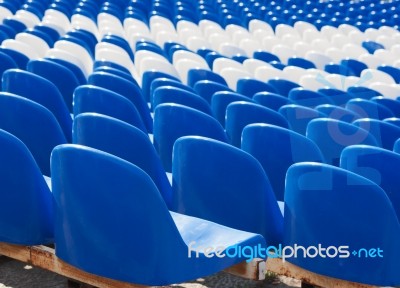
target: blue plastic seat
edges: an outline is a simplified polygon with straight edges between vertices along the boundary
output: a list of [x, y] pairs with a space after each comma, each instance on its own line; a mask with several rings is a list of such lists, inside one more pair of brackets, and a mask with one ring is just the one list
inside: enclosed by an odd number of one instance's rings
[[128, 73], [125, 72], [119, 69], [111, 67], [107, 65], [108, 66], [98, 66], [92, 70], [94, 71], [92, 72], [104, 72], [112, 74], [118, 76], [127, 80], [135, 84], [136, 85], [138, 85], [136, 80], [133, 78], [132, 74]]
[[332, 63], [328, 63], [330, 64], [325, 65], [324, 70], [329, 73], [333, 74], [337, 74], [345, 76], [355, 76], [356, 74], [352, 69], [347, 66], [340, 64]]
[[393, 77], [393, 78], [397, 84], [400, 84], [400, 69], [396, 67], [386, 65], [382, 65], [382, 66], [377, 67], [377, 70], [384, 72], [388, 74]]
[[341, 153], [344, 148], [351, 145], [364, 144], [369, 145], [378, 146], [378, 142], [372, 134], [365, 130], [355, 125], [346, 122], [328, 118], [321, 118], [319, 119], [315, 119], [310, 122], [307, 127], [306, 136], [317, 144], [324, 156], [326, 163], [332, 165], [339, 166], [340, 156]]
[[17, 68], [24, 69], [26, 69], [27, 63], [29, 62], [29, 58], [25, 55], [17, 51], [11, 49], [0, 47], [0, 52], [5, 54], [11, 57], [16, 64], [17, 64]]
[[281, 62], [281, 61], [278, 56], [272, 53], [265, 51], [255, 51], [253, 54], [253, 58], [256, 59], [263, 61], [268, 63], [274, 61]]
[[6, 54], [2, 52], [0, 52], [0, 77], [3, 73], [3, 72], [7, 70], [8, 69], [17, 68], [17, 64], [16, 63], [13, 59], [13, 58]]
[[269, 245], [278, 245], [282, 240], [282, 234], [283, 218], [268, 179], [259, 162], [249, 154], [226, 143], [203, 137], [186, 136], [177, 140], [174, 146], [173, 181], [173, 204], [174, 210], [193, 216], [202, 218], [242, 230], [258, 233], [264, 236]]
[[87, 44], [85, 45], [91, 55], [95, 55], [95, 47], [98, 42], [96, 36], [94, 35], [90, 32], [86, 30], [82, 29], [78, 29], [69, 31], [65, 34], [79, 39], [83, 41], [83, 42]]
[[195, 69], [191, 69], [188, 71], [187, 80], [188, 86], [193, 87], [198, 81], [207, 80], [222, 84], [223, 85], [227, 86], [227, 84], [224, 78], [218, 74], [215, 73], [209, 70], [198, 68], [193, 68]]
[[244, 79], [240, 79], [237, 81], [237, 85], [236, 92], [240, 94], [245, 95], [251, 98], [252, 97], [257, 93], [262, 92], [268, 92], [275, 93], [277, 92], [274, 87], [273, 87], [267, 83], [254, 79], [248, 78], [242, 78]]
[[241, 147], [241, 149], [251, 154], [260, 162], [270, 181], [277, 200], [284, 201], [285, 182], [285, 178], [287, 170], [292, 164], [299, 162], [325, 162], [320, 150], [314, 142], [302, 135], [284, 128], [268, 124], [250, 124], [243, 129]]
[[193, 88], [196, 93], [202, 97], [209, 103], [211, 103], [212, 96], [217, 92], [221, 91], [225, 91], [234, 92], [228, 86], [215, 82], [207, 80], [201, 80], [196, 83]]
[[257, 103], [261, 105], [271, 109], [277, 111], [283, 106], [286, 105], [293, 104], [293, 101], [289, 99], [288, 98], [275, 93], [265, 92], [260, 92], [253, 95], [253, 100]]
[[26, 25], [20, 21], [12, 18], [7, 18], [3, 20], [3, 24], [11, 27], [16, 31], [14, 32], [18, 33], [22, 32], [27, 29]]
[[43, 175], [50, 176], [50, 155], [53, 148], [57, 145], [66, 143], [67, 140], [59, 124], [54, 116], [48, 109], [41, 105], [26, 98], [9, 93], [1, 92], [0, 97], [0, 128], [18, 137], [29, 149], [36, 161]]
[[159, 88], [161, 87], [170, 86], [184, 90], [191, 93], [196, 94], [196, 92], [190, 87], [177, 80], [174, 80], [170, 78], [158, 78], [153, 80], [150, 86], [150, 103], [154, 102], [153, 101], [154, 91]]
[[380, 104], [384, 106], [390, 110], [395, 116], [396, 117], [400, 117], [400, 102], [397, 100], [392, 99], [382, 96], [376, 96], [370, 99], [370, 100]]
[[105, 42], [113, 44], [118, 46], [126, 51], [133, 62], [134, 62], [134, 55], [130, 46], [128, 42], [123, 38], [119, 36], [112, 34], [107, 34], [102, 38], [101, 42]]
[[[155, 184], [143, 170], [132, 164], [110, 154], [91, 148], [79, 145], [62, 145], [54, 149], [52, 156], [53, 192], [56, 206], [56, 223], [55, 227], [56, 255], [64, 261], [89, 273], [126, 282], [147, 285], [166, 285], [185, 281], [209, 275], [245, 260], [245, 257], [221, 258], [215, 257], [207, 258], [201, 250], [197, 259], [195, 249], [203, 245], [213, 247], [228, 247], [232, 245], [247, 246], [266, 245], [262, 236], [229, 228], [200, 219], [169, 212]], [[99, 246], [109, 248], [107, 253], [98, 249]], [[192, 233], [194, 228], [198, 233]]]
[[267, 83], [273, 87], [276, 91], [277, 94], [284, 96], [288, 96], [290, 91], [295, 88], [301, 87], [300, 85], [294, 82], [284, 79], [280, 79], [274, 78], [276, 79], [270, 79]]
[[330, 97], [324, 95], [324, 94], [302, 88], [294, 88], [288, 93], [288, 98], [294, 102], [294, 103], [299, 105], [308, 107], [313, 108], [319, 105], [324, 104], [333, 104], [333, 102], [330, 98]]
[[288, 123], [282, 115], [275, 111], [258, 104], [242, 101], [234, 102], [228, 105], [226, 109], [226, 117], [225, 128], [231, 144], [239, 148], [241, 144], [242, 131], [245, 126], [249, 124], [256, 123], [263, 123], [275, 125], [286, 128], [288, 128]]
[[353, 99], [353, 97], [349, 95], [350, 94], [346, 92], [338, 89], [332, 88], [328, 88], [324, 87], [326, 88], [321, 88], [317, 90], [317, 92], [329, 97], [330, 99], [335, 105], [340, 106], [344, 105], [351, 99]]
[[[124, 78], [127, 77], [125, 74], [130, 75], [132, 79], [132, 75], [130, 71], [125, 67], [112, 61], [102, 60], [95, 60], [93, 66], [93, 70], [97, 70], [100, 67], [106, 67], [104, 66], [118, 70], [123, 73], [124, 77], [123, 75]], [[133, 80], [134, 82], [137, 80]]]
[[[39, 24], [34, 27], [34, 29], [40, 31], [44, 33], [50, 37], [53, 43], [54, 43], [58, 40], [60, 36], [58, 32], [54, 29], [50, 27]], [[53, 46], [52, 44], [51, 46]]]
[[148, 132], [142, 120], [138, 111], [132, 102], [125, 97], [113, 91], [100, 87], [92, 85], [84, 85], [78, 87], [74, 92], [74, 117], [82, 113], [91, 112], [107, 115], [113, 117], [130, 124], [145, 132]]
[[329, 118], [338, 120], [343, 121], [349, 123], [351, 123], [356, 120], [360, 118], [360, 117], [361, 116], [354, 112], [343, 107], [329, 104], [325, 104], [314, 107], [316, 108], [314, 109], [324, 114]]
[[376, 96], [380, 96], [380, 93], [372, 89], [366, 87], [360, 86], [352, 86], [348, 88], [347, 91], [353, 99], [354, 98], [360, 98], [368, 100]]
[[53, 243], [53, 201], [51, 192], [41, 172], [32, 155], [24, 143], [14, 136], [5, 131], [0, 129], [0, 169], [1, 173], [0, 212], [0, 241], [10, 243], [24, 245], [31, 245], [48, 244]]
[[171, 86], [163, 86], [154, 90], [152, 94], [152, 107], [153, 111], [158, 105], [165, 103], [174, 103], [184, 105], [195, 109], [207, 114], [211, 115], [211, 108], [209, 103], [203, 98], [196, 94], [183, 89]]
[[133, 83], [125, 79], [115, 75], [109, 73], [103, 72], [94, 72], [89, 76], [88, 83], [89, 84], [105, 88], [113, 91], [125, 97], [133, 103], [138, 111], [147, 130], [150, 134], [152, 132], [153, 124], [153, 120], [150, 114], [150, 111], [146, 101], [145, 100], [139, 87]]
[[143, 96], [146, 101], [146, 102], [150, 102], [151, 96], [150, 91], [151, 85], [153, 81], [159, 78], [166, 78], [180, 82], [182, 82], [180, 80], [173, 76], [166, 73], [154, 70], [149, 70], [151, 71], [146, 71], [142, 76], [142, 90]]
[[71, 70], [74, 74], [79, 83], [79, 85], [83, 85], [87, 84], [87, 80], [85, 76], [80, 68], [74, 64], [68, 61], [60, 59], [54, 58], [45, 58], [45, 59], [59, 64]]
[[344, 149], [341, 154], [340, 167], [369, 179], [377, 184], [384, 190], [391, 201], [398, 217], [400, 216], [400, 192], [398, 188], [400, 180], [398, 177], [398, 166], [400, 163], [400, 155], [394, 152], [384, 149], [376, 147], [364, 145], [354, 145]]
[[51, 111], [57, 120], [68, 142], [71, 142], [72, 136], [72, 120], [67, 106], [57, 87], [53, 83], [46, 79], [33, 73], [17, 69], [10, 69], [3, 73], [2, 82], [2, 91], [18, 95], [29, 99], [42, 105]]
[[220, 141], [227, 142], [227, 137], [220, 123], [214, 118], [209, 115], [189, 107], [177, 104], [165, 103], [156, 107], [154, 114], [154, 144], [159, 154], [163, 164], [164, 169], [168, 172], [171, 172], [172, 168], [172, 151], [175, 141], [180, 137], [190, 135], [202, 136], [212, 138]]
[[219, 91], [221, 92], [216, 92], [212, 97], [211, 101], [211, 105], [212, 115], [220, 122], [223, 127], [225, 127], [225, 121], [226, 109], [229, 104], [236, 101], [242, 101], [253, 102], [251, 99], [246, 96], [234, 92], [224, 91]]
[[278, 111], [281, 115], [283, 115], [289, 124], [289, 128], [295, 132], [302, 134], [302, 135], [306, 135], [306, 131], [308, 123], [312, 120], [323, 117], [328, 117], [325, 114], [314, 109], [307, 107], [294, 104], [288, 104], [290, 105], [285, 105], [281, 107]]
[[378, 146], [389, 150], [393, 149], [394, 142], [400, 137], [400, 127], [399, 127], [388, 122], [378, 120], [374, 119], [362, 118], [364, 119], [359, 119], [353, 122], [353, 124], [359, 127], [364, 129], [374, 136], [377, 141]]
[[[391, 203], [385, 192], [373, 182], [363, 177], [348, 171], [325, 164], [309, 163], [298, 163], [289, 168], [286, 179], [285, 202], [285, 226], [284, 245], [294, 247], [294, 245], [305, 247], [319, 246], [323, 248], [336, 247], [325, 251], [332, 255], [337, 251], [337, 257], [304, 257], [302, 251], [299, 257], [290, 257], [285, 260], [309, 271], [331, 277], [366, 284], [382, 286], [391, 286], [400, 284], [400, 276], [396, 270], [400, 255], [399, 243], [400, 239], [400, 228], [398, 219]], [[370, 257], [369, 250], [374, 249], [376, 257]]]
[[350, 69], [354, 72], [355, 76], [359, 77], [360, 76], [362, 71], [369, 68], [368, 67], [364, 62], [362, 62], [355, 59], [347, 58], [342, 60], [341, 60], [340, 64]]
[[62, 65], [46, 59], [38, 59], [29, 61], [27, 65], [27, 71], [31, 72], [48, 80], [52, 82], [56, 86], [63, 97], [64, 101], [67, 106], [69, 111], [72, 112], [72, 103], [73, 105], [72, 96], [73, 92], [76, 87], [79, 86], [79, 82], [74, 73], [66, 67]]
[[159, 157], [153, 145], [150, 140], [149, 136], [139, 129], [127, 123], [112, 117], [95, 113], [83, 113], [74, 118], [73, 143], [92, 147], [101, 150], [119, 157], [136, 165], [149, 175], [156, 185], [168, 207], [171, 208], [171, 197], [172, 190], [166, 174]]
[[370, 54], [374, 54], [375, 51], [379, 49], [385, 49], [385, 47], [381, 44], [374, 41], [370, 41], [371, 40], [367, 41], [363, 41], [361, 44], [361, 46], [367, 50]]
[[306, 59], [299, 57], [290, 57], [288, 60], [288, 65], [291, 66], [296, 66], [301, 68], [308, 69], [316, 68], [315, 64], [312, 62]]
[[361, 99], [362, 98], [357, 98], [351, 100], [347, 102], [345, 108], [354, 112], [361, 116], [363, 118], [370, 118], [375, 119], [382, 120], [386, 118], [394, 117], [394, 113], [385, 106], [377, 102], [369, 100]]

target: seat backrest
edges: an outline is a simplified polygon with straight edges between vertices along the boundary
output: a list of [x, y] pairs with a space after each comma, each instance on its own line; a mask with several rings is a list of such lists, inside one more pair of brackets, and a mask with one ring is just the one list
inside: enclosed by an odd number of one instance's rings
[[317, 144], [323, 154], [327, 164], [339, 166], [340, 156], [341, 153], [344, 148], [351, 145], [362, 144], [377, 146], [378, 143], [374, 136], [367, 131], [355, 125], [346, 122], [328, 118], [321, 118], [319, 119], [315, 119], [310, 122], [307, 127], [306, 136]]
[[24, 143], [12, 134], [0, 129], [0, 171], [1, 175], [0, 212], [0, 241], [16, 244], [27, 245], [31, 245], [48, 244], [53, 243], [53, 201], [51, 192], [44, 179], [41, 172], [32, 155]]
[[63, 144], [67, 142], [64, 134], [59, 124], [53, 114], [43, 106], [26, 98], [9, 93], [1, 92], [0, 97], [0, 128], [18, 137], [28, 148], [34, 157], [41, 170], [42, 174], [50, 176], [50, 156], [51, 152], [56, 145]]
[[[187, 249], [156, 186], [148, 175], [138, 167], [120, 158], [93, 148], [77, 145], [62, 145], [55, 148], [51, 158], [53, 194], [56, 207], [55, 240], [57, 244], [56, 249], [56, 255], [69, 264], [94, 274], [109, 278], [117, 279], [134, 283], [143, 283], [166, 282], [156, 277], [160, 268], [154, 268], [161, 260], [181, 258], [183, 250], [187, 255]], [[109, 247], [109, 252], [105, 254], [97, 247]], [[117, 258], [119, 265], [114, 265]], [[100, 261], [93, 261], [93, 259], [103, 259]], [[165, 240], [160, 244], [160, 238]]]
[[48, 80], [52, 82], [58, 89], [62, 95], [65, 102], [68, 108], [69, 112], [73, 113], [72, 112], [72, 108], [73, 104], [72, 97], [74, 89], [80, 85], [76, 77], [72, 71], [66, 67], [54, 62], [48, 60], [43, 58], [43, 59], [32, 60], [28, 62], [27, 67], [27, 71], [31, 72]]
[[74, 90], [74, 116], [87, 112], [94, 112], [110, 116], [126, 122], [136, 127], [145, 132], [148, 132], [139, 113], [134, 104], [125, 97], [113, 91], [100, 87], [92, 85], [83, 85]]
[[153, 122], [150, 113], [150, 111], [139, 87], [127, 80], [118, 76], [109, 73], [103, 72], [94, 72], [89, 76], [88, 83], [97, 86], [107, 89], [111, 90], [125, 97], [133, 103], [140, 114], [144, 124], [148, 132], [151, 133], [152, 131]]
[[324, 162], [324, 158], [318, 146], [311, 140], [302, 135], [287, 129], [273, 125], [260, 123], [247, 125], [243, 130], [241, 145], [241, 149], [251, 154], [259, 161], [271, 182], [272, 187], [278, 201], [284, 201], [285, 179], [287, 169], [293, 164], [299, 162]]
[[220, 91], [228, 91], [232, 92], [234, 91], [227, 86], [216, 82], [215, 82], [207, 80], [203, 80], [196, 82], [196, 83], [193, 88], [197, 94], [204, 98], [207, 102], [211, 103], [211, 100], [214, 93]]
[[314, 109], [307, 107], [295, 104], [288, 104], [290, 105], [285, 105], [281, 107], [278, 111], [280, 114], [284, 116], [288, 123], [291, 130], [292, 130], [305, 136], [308, 123], [312, 120], [318, 118], [322, 117], [326, 117], [326, 115]]
[[171, 172], [172, 156], [172, 151], [174, 143], [179, 137], [191, 135], [202, 136], [212, 138], [220, 141], [227, 142], [227, 137], [220, 123], [213, 117], [197, 110], [183, 105], [168, 103], [158, 105], [154, 113], [154, 144], [158, 152], [163, 163], [164, 168], [167, 172]]
[[193, 216], [202, 218], [241, 230], [258, 233], [264, 236], [267, 242], [273, 245], [281, 242], [283, 220], [276, 199], [266, 175], [258, 161], [246, 152], [225, 143], [208, 138], [188, 136], [178, 139], [174, 145], [173, 180], [173, 204], [174, 210]]
[[379, 103], [374, 101], [357, 98], [351, 100], [347, 102], [345, 108], [350, 110], [360, 115], [361, 117], [366, 118], [370, 118], [375, 119], [382, 120], [386, 118], [394, 117], [394, 116], [393, 112], [383, 105]]
[[241, 143], [242, 130], [246, 125], [254, 123], [263, 123], [275, 125], [286, 128], [288, 128], [288, 124], [286, 120], [282, 115], [275, 111], [258, 104], [242, 101], [234, 102], [228, 105], [226, 109], [226, 119], [225, 128], [231, 144], [237, 147], [240, 147]]
[[[71, 142], [72, 128], [72, 120], [67, 105], [64, 100], [57, 87], [53, 83], [46, 79], [33, 73], [17, 69], [11, 69], [3, 73], [2, 82], [2, 90], [11, 93], [27, 98], [42, 105], [51, 111], [54, 115], [63, 131], [68, 142]], [[33, 90], [32, 87], [36, 87]]]
[[372, 135], [374, 136], [378, 143], [378, 146], [392, 151], [394, 144], [396, 140], [400, 138], [400, 127], [387, 122], [374, 119], [362, 118], [364, 119], [359, 119], [353, 122], [353, 124], [368, 131]]
[[[294, 245], [306, 247], [312, 246], [326, 248], [332, 246], [330, 255], [334, 255], [334, 251], [339, 252], [333, 257], [320, 256], [312, 257], [303, 257], [302, 251], [300, 256], [287, 258], [290, 262], [312, 272], [346, 280], [373, 285], [392, 285], [400, 281], [400, 277], [395, 268], [398, 264], [400, 253], [399, 245], [400, 237], [400, 228], [398, 219], [391, 203], [385, 192], [372, 181], [351, 172], [325, 164], [313, 163], [298, 163], [289, 168], [286, 179], [284, 245], [294, 247]], [[375, 249], [375, 257], [370, 257], [366, 255], [370, 249]], [[378, 256], [379, 248], [383, 257]]]
[[310, 90], [309, 90], [302, 88], [294, 88], [288, 93], [288, 98], [298, 105], [300, 105], [312, 108], [322, 104], [333, 104], [333, 101], [327, 96], [321, 93]]
[[101, 150], [119, 157], [136, 165], [146, 172], [152, 179], [157, 186], [165, 201], [170, 208], [171, 196], [171, 187], [160, 159], [148, 136], [144, 132], [133, 126], [112, 117], [94, 113], [84, 113], [78, 115], [74, 120], [73, 139], [73, 143], [92, 147]]

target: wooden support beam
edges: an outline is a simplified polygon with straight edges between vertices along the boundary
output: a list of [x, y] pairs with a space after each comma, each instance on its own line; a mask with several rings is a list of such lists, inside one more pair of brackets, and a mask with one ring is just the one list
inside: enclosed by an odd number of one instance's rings
[[279, 275], [282, 275], [302, 281], [302, 282], [316, 286], [327, 288], [373, 288], [377, 286], [374, 286], [359, 283], [351, 282], [322, 275], [318, 274], [312, 272], [299, 267], [286, 261], [284, 262], [279, 258], [268, 258], [266, 265], [266, 269]]

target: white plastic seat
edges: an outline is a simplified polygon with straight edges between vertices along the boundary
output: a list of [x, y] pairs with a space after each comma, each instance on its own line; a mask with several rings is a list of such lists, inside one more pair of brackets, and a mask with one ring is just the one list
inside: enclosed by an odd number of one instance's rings
[[330, 41], [333, 46], [340, 49], [345, 45], [351, 43], [352, 43], [352, 41], [348, 36], [341, 34], [337, 33], [331, 37], [331, 41]]
[[210, 35], [209, 34], [208, 40], [212, 46], [212, 47], [214, 50], [218, 50], [221, 44], [226, 43], [232, 43], [231, 39], [227, 35], [220, 33], [214, 33]]
[[391, 49], [391, 47], [397, 43], [394, 38], [390, 37], [392, 36], [383, 35], [379, 35], [376, 39], [376, 43], [377, 42], [381, 44], [387, 49]]
[[316, 91], [321, 88], [326, 87], [334, 88], [334, 85], [330, 83], [322, 76], [305, 74], [300, 78], [299, 83], [304, 89], [313, 90], [311, 91]]
[[228, 57], [230, 58], [236, 55], [248, 56], [245, 50], [242, 49], [237, 46], [237, 45], [229, 43], [222, 43], [219, 47], [218, 51], [223, 55]]
[[5, 7], [1, 6], [0, 7], [0, 22], [1, 22], [8, 17], [11, 17], [13, 14], [10, 10]]
[[254, 39], [261, 39], [261, 41], [259, 42], [261, 42], [263, 38], [268, 37], [272, 37], [270, 36], [276, 37], [272, 31], [272, 33], [266, 30], [258, 29], [256, 30], [251, 33]]
[[278, 56], [282, 63], [287, 64], [288, 59], [294, 56], [296, 56], [295, 50], [294, 50], [290, 47], [286, 45], [280, 44], [278, 44], [273, 47], [271, 52], [276, 55]]
[[247, 38], [242, 40], [241, 41], [239, 44], [239, 48], [240, 48], [247, 52], [246, 53], [247, 55], [252, 56], [255, 51], [262, 49], [262, 47], [261, 43], [257, 41], [252, 39]]
[[383, 60], [375, 56], [368, 53], [364, 53], [355, 58], [360, 61], [365, 63], [369, 68], [374, 69], [375, 69], [383, 64]]
[[308, 29], [304, 31], [302, 37], [304, 42], [312, 44], [310, 43], [315, 39], [324, 38], [324, 37], [320, 32], [313, 29]]
[[359, 31], [360, 33], [360, 30], [356, 27], [352, 25], [346, 24], [341, 24], [338, 26], [338, 30], [340, 30], [343, 34], [348, 35], [353, 31]]
[[[95, 55], [97, 55], [98, 51], [104, 49], [108, 49], [125, 55], [125, 58], [131, 60], [129, 55], [127, 51], [118, 45], [107, 42], [100, 42], [96, 44], [95, 49]], [[97, 57], [98, 56], [95, 56], [96, 60], [98, 60]]]
[[90, 75], [92, 71], [93, 67], [93, 60], [91, 56], [87, 50], [83, 47], [73, 42], [65, 40], [59, 40], [54, 44], [54, 48], [55, 48], [66, 51], [78, 56], [81, 60], [84, 65], [84, 67], [85, 75]]
[[323, 52], [332, 47], [332, 44], [327, 39], [323, 38], [316, 38], [318, 39], [314, 39], [311, 43], [311, 45], [315, 51]]
[[347, 55], [348, 55], [347, 57], [351, 58], [355, 58], [354, 59], [365, 53], [368, 53], [368, 51], [360, 46], [350, 43], [348, 44], [347, 44], [342, 47], [342, 51]]
[[332, 47], [333, 48], [328, 48], [325, 52], [326, 56], [330, 57], [335, 63], [339, 63], [341, 60], [346, 58], [347, 56], [342, 50], [338, 48]]
[[383, 49], [379, 49], [375, 51], [373, 55], [377, 58], [382, 60], [384, 64], [389, 65], [390, 65], [399, 59], [400, 58], [389, 50]]
[[97, 40], [99, 40], [99, 33], [97, 25], [93, 20], [86, 16], [78, 14], [73, 14], [71, 18], [71, 24], [72, 28], [77, 29], [83, 29], [90, 32], [91, 33], [96, 36]]
[[293, 45], [293, 49], [295, 52], [297, 56], [302, 57], [304, 58], [307, 52], [314, 50], [312, 49], [314, 48], [310, 44], [303, 41], [298, 41]]
[[40, 23], [41, 19], [35, 14], [29, 11], [25, 10], [19, 10], [15, 13], [14, 17], [17, 18], [15, 19], [25, 24], [26, 27], [31, 28]]
[[123, 25], [126, 35], [130, 35], [132, 33], [139, 32], [137, 31], [145, 33], [150, 34], [150, 30], [148, 26], [143, 22], [138, 19], [137, 19], [129, 17], [124, 19]]
[[186, 44], [187, 48], [193, 51], [196, 51], [203, 48], [210, 49], [212, 49], [212, 45], [203, 37], [193, 36], [187, 39], [187, 43]]
[[159, 31], [155, 36], [155, 40], [157, 44], [161, 47], [163, 47], [165, 43], [170, 41], [179, 43], [179, 38], [176, 32], [174, 31]]
[[39, 56], [36, 52], [35, 50], [34, 50], [27, 44], [18, 40], [11, 39], [7, 39], [2, 42], [1, 47], [13, 50], [21, 53], [28, 57], [30, 59], [35, 59], [39, 58]]
[[375, 82], [380, 82], [388, 84], [394, 84], [396, 83], [392, 76], [382, 71], [374, 69], [364, 69], [361, 73], [360, 77], [362, 78], [365, 77], [366, 73], [372, 75], [367, 77], [371, 79], [365, 83], [368, 85]]
[[373, 28], [367, 28], [364, 32], [366, 36], [366, 38], [370, 40], [375, 41], [378, 36], [379, 36], [381, 32], [377, 29]]
[[149, 22], [150, 31], [154, 32], [153, 31], [154, 28], [155, 30], [155, 27], [162, 27], [161, 31], [162, 30], [170, 31], [174, 31], [176, 32], [175, 28], [172, 22], [168, 19], [164, 17], [158, 15], [154, 15], [150, 17]]
[[321, 28], [320, 32], [323, 36], [329, 40], [331, 40], [332, 36], [333, 36], [337, 34], [341, 34], [341, 31], [339, 30], [335, 27], [327, 25], [326, 25]]
[[392, 46], [390, 50], [390, 52], [398, 56], [399, 58], [400, 56], [400, 44], [396, 44]]
[[219, 74], [223, 77], [228, 85], [228, 87], [235, 91], [236, 91], [237, 87], [237, 84], [238, 80], [245, 78], [253, 78], [251, 74], [246, 71], [242, 69], [238, 69], [229, 67], [221, 70]]
[[143, 74], [147, 71], [154, 70], [162, 72], [170, 75], [179, 79], [180, 79], [180, 77], [174, 66], [170, 63], [159, 59], [150, 57], [146, 57], [141, 61], [139, 73], [140, 78], [142, 78]]
[[63, 13], [57, 10], [51, 9], [47, 9], [42, 20], [43, 21], [47, 20], [47, 19], [52, 21], [50, 22], [53, 22], [58, 25], [66, 31], [69, 31], [71, 24], [69, 18]]
[[234, 44], [239, 45], [241, 41], [245, 40], [246, 39], [253, 40], [253, 36], [247, 31], [239, 30], [232, 33], [231, 38]]
[[240, 33], [247, 33], [250, 37], [250, 34], [248, 30], [241, 26], [234, 24], [230, 24], [225, 27], [225, 30], [231, 39], [233, 39], [234, 34], [239, 32]]
[[60, 36], [64, 36], [66, 32], [70, 30], [69, 25], [67, 28], [63, 27], [63, 25], [56, 17], [52, 16], [44, 16], [42, 20], [41, 25], [44, 26], [49, 27], [57, 31], [57, 32]]
[[275, 28], [275, 33], [276, 37], [282, 38], [283, 36], [288, 35], [296, 35], [300, 37], [300, 36], [296, 30], [292, 26], [285, 24], [278, 24]]
[[187, 40], [191, 37], [195, 36], [200, 37], [202, 37], [202, 34], [199, 28], [195, 29], [190, 28], [186, 28], [184, 29], [180, 29], [177, 33], [179, 40], [180, 43], [187, 44]]
[[298, 83], [300, 82], [301, 77], [307, 73], [307, 70], [303, 68], [295, 66], [287, 66], [282, 70], [283, 72], [283, 78], [293, 82]]
[[286, 45], [290, 47], [292, 47], [298, 42], [302, 40], [300, 36], [299, 35], [287, 34], [289, 35], [284, 35], [281, 39], [282, 44]]
[[214, 29], [218, 29], [218, 31], [224, 31], [220, 24], [216, 22], [210, 20], [204, 19], [199, 21], [199, 27], [201, 30], [204, 36], [206, 37], [208, 36], [206, 32], [206, 30], [211, 28]]
[[85, 72], [84, 65], [81, 59], [77, 56], [67, 51], [55, 48], [52, 48], [48, 50], [46, 54], [46, 58], [58, 59], [66, 61], [71, 63], [78, 67], [82, 72], [87, 79], [87, 75], [85, 75]]
[[272, 28], [267, 22], [256, 19], [252, 19], [249, 23], [249, 29], [250, 33], [252, 33], [257, 30], [263, 30], [267, 32], [271, 35], [274, 35], [274, 32]]
[[333, 60], [333, 59], [329, 57], [322, 53], [315, 51], [308, 51], [310, 52], [306, 53], [305, 58], [306, 59], [314, 63], [317, 68], [323, 70], [324, 70], [325, 66], [326, 65], [334, 61]]
[[200, 64], [198, 65], [206, 66], [209, 70], [209, 67], [207, 63], [204, 58], [197, 54], [193, 52], [184, 50], [178, 50], [173, 53], [172, 60], [173, 65], [174, 65], [179, 61], [183, 59], [185, 59], [197, 62]]
[[226, 58], [222, 58], [222, 57], [214, 60], [213, 65], [212, 64], [213, 69], [212, 69], [214, 73], [220, 74], [221, 70], [227, 68], [234, 68], [236, 69], [245, 71], [245, 70], [242, 64], [234, 60]]
[[384, 25], [380, 27], [379, 28], [379, 34], [383, 36], [389, 36], [389, 37], [399, 33], [399, 31], [395, 29], [394, 28], [389, 26]]
[[303, 35], [304, 31], [306, 31], [308, 29], [318, 31], [316, 27], [312, 24], [304, 21], [297, 21], [294, 25], [294, 29], [300, 34], [298, 35]]
[[281, 44], [281, 39], [275, 36], [267, 36], [262, 39], [262, 45], [265, 51], [272, 52], [273, 47], [277, 45]]
[[258, 80], [266, 82], [271, 79], [276, 78], [284, 78], [284, 74], [283, 71], [271, 66], [272, 67], [267, 67], [263, 66], [256, 69], [254, 73], [254, 78]]
[[41, 38], [35, 35], [29, 33], [23, 32], [21, 32], [16, 35], [15, 39], [28, 45], [29, 46], [35, 51], [39, 58], [43, 58], [46, 54], [46, 53], [50, 48], [46, 41], [45, 41]]
[[398, 96], [399, 98], [400, 92], [400, 85], [398, 84], [391, 84], [379, 82], [374, 82], [376, 83], [371, 83], [368, 87], [380, 93], [382, 96], [390, 98], [396, 100]]
[[180, 34], [182, 30], [188, 30], [186, 29], [193, 30], [197, 30], [201, 33], [200, 27], [194, 23], [186, 20], [180, 20], [176, 25], [176, 30], [178, 34]]
[[244, 69], [252, 75], [255, 76], [255, 72], [257, 68], [262, 67], [273, 67], [268, 63], [257, 59], [251, 58], [247, 59], [242, 63]]
[[139, 72], [140, 70], [141, 72], [141, 64], [144, 59], [148, 58], [152, 58], [157, 59], [164, 62], [169, 63], [167, 59], [163, 56], [157, 53], [151, 51], [145, 50], [138, 50], [140, 51], [135, 51], [137, 52], [133, 55], [135, 56], [134, 63]]
[[201, 69], [210, 70], [209, 66], [205, 62], [201, 62], [189, 59], [180, 59], [175, 62], [174, 61], [174, 66], [179, 75], [181, 80], [183, 84], [187, 84], [188, 71], [192, 69], [198, 68]]
[[353, 41], [351, 42], [357, 45], [361, 45], [361, 43], [367, 39], [367, 38], [365, 34], [358, 30], [354, 30], [350, 32], [349, 31], [348, 37]]

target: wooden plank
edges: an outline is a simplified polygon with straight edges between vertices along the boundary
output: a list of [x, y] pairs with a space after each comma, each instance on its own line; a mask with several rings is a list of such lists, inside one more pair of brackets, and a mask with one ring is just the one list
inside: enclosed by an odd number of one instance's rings
[[266, 271], [265, 270], [266, 265], [265, 260], [257, 258], [248, 263], [244, 262], [239, 263], [235, 265], [224, 270], [226, 272], [246, 279], [255, 280], [264, 280]]
[[359, 283], [351, 282], [326, 276], [318, 274], [312, 272], [299, 267], [286, 261], [284, 262], [279, 258], [268, 258], [266, 266], [266, 269], [279, 275], [282, 275], [300, 280], [306, 283], [326, 288], [372, 288], [377, 286], [373, 286]]
[[0, 255], [6, 256], [20, 261], [30, 263], [30, 248], [26, 246], [17, 245], [4, 243], [0, 242]]

